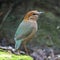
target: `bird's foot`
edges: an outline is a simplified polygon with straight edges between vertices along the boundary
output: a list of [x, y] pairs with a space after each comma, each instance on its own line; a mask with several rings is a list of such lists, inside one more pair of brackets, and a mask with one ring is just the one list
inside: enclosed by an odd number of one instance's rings
[[24, 51], [20, 51], [20, 54], [25, 55], [26, 53]]
[[17, 51], [12, 52], [17, 55], [20, 55], [20, 53], [21, 52]]
[[20, 50], [16, 51], [13, 51], [14, 54], [18, 55], [23, 54], [21, 55], [25, 55], [25, 52], [23, 51], [18, 51]]
[[21, 54], [18, 52], [14, 52], [14, 54], [19, 55]]

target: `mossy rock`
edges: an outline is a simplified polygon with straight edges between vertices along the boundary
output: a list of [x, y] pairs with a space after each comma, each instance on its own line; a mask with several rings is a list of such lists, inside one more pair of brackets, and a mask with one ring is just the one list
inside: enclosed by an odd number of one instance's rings
[[29, 56], [25, 55], [19, 55], [11, 54], [8, 52], [4, 50], [1, 50], [0, 48], [0, 60], [33, 60], [33, 58]]

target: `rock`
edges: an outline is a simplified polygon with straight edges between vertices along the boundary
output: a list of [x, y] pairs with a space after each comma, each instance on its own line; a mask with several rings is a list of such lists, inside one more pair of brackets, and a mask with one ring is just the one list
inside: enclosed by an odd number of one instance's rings
[[46, 56], [42, 49], [38, 49], [38, 50], [33, 52], [31, 55], [35, 60], [42, 60], [46, 59]]

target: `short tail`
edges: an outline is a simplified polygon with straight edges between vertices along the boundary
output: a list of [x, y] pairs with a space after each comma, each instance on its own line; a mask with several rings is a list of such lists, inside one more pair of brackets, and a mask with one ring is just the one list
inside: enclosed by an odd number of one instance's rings
[[23, 40], [15, 40], [15, 48], [16, 50], [19, 49]]

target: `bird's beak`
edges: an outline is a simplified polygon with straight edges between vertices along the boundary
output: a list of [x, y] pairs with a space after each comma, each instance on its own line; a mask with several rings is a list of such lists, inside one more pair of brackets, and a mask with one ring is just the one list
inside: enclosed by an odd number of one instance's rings
[[43, 12], [38, 12], [39, 15], [45, 13]]

